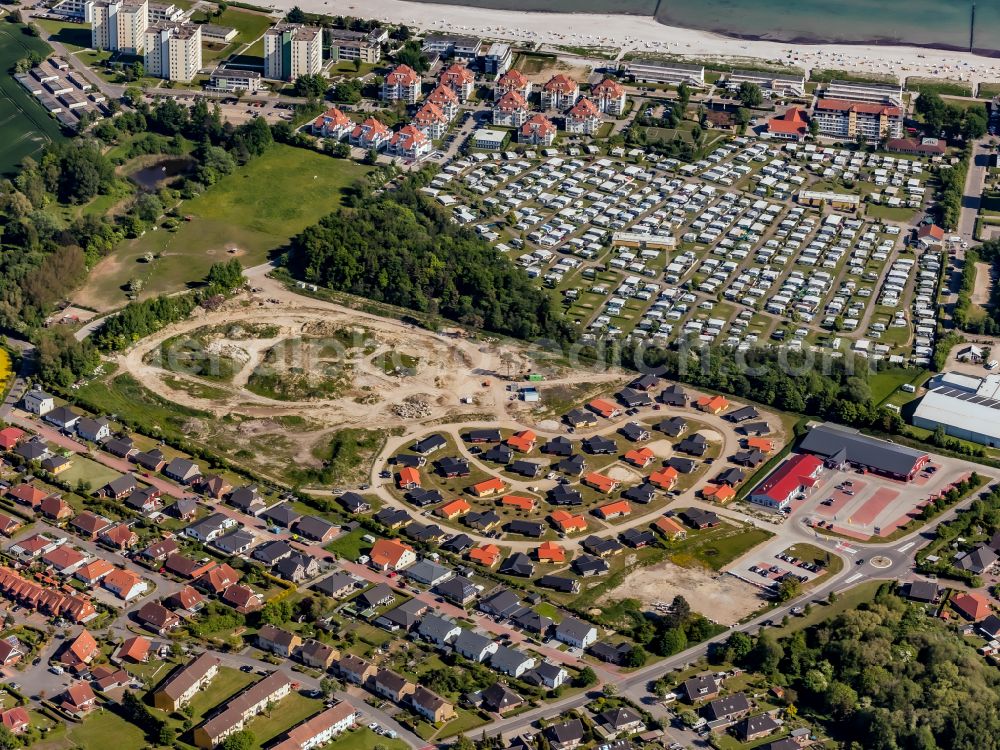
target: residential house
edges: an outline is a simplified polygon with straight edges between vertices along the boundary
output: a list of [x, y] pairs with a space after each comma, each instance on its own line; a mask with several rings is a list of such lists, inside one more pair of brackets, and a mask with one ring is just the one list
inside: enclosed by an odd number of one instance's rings
[[296, 583], [300, 583], [316, 576], [320, 571], [319, 564], [314, 557], [300, 553], [295, 553], [280, 560], [273, 568], [274, 573], [283, 579]]
[[160, 472], [166, 465], [165, 456], [161, 450], [155, 448], [147, 452], [138, 452], [131, 455], [130, 460], [146, 470], [153, 472]]
[[369, 565], [374, 568], [383, 572], [401, 570], [415, 563], [417, 559], [413, 548], [406, 544], [394, 539], [379, 539], [374, 544], [369, 555]]
[[70, 518], [74, 515], [73, 508], [58, 495], [49, 495], [42, 500], [38, 507], [39, 512], [48, 519], [58, 521]]
[[486, 711], [504, 716], [520, 708], [524, 703], [524, 699], [518, 694], [502, 683], [497, 682], [481, 692], [480, 707]]
[[57, 406], [43, 415], [44, 421], [54, 425], [61, 430], [69, 431], [73, 429], [82, 416], [69, 406]]
[[201, 470], [197, 464], [187, 459], [176, 457], [169, 462], [162, 470], [165, 476], [184, 485], [192, 484], [197, 478], [201, 476]]
[[286, 738], [271, 746], [271, 750], [309, 750], [325, 746], [334, 738], [354, 726], [360, 714], [352, 705], [345, 701], [339, 701], [334, 705], [298, 724], [288, 731]]
[[332, 107], [314, 120], [312, 127], [313, 135], [342, 141], [353, 130], [355, 123], [337, 107]]
[[313, 639], [306, 639], [298, 650], [297, 657], [307, 666], [325, 671], [329, 669], [336, 660], [340, 658], [340, 654], [337, 649], [329, 645]]
[[577, 717], [566, 721], [550, 724], [542, 730], [545, 737], [553, 750], [573, 750], [583, 743], [585, 732], [582, 721]]
[[112, 522], [105, 517], [89, 511], [84, 511], [71, 520], [69, 525], [78, 535], [85, 539], [95, 540], [100, 533], [111, 526]]
[[161, 494], [159, 490], [153, 487], [145, 487], [147, 488], [137, 489], [129, 494], [124, 501], [124, 505], [132, 510], [145, 515], [150, 514], [158, 510], [162, 507]]
[[483, 662], [498, 650], [498, 644], [489, 638], [470, 630], [464, 630], [455, 638], [452, 644], [455, 651], [462, 656], [472, 661]]
[[139, 540], [138, 534], [133, 531], [129, 523], [125, 522], [121, 522], [100, 532], [98, 536], [100, 543], [117, 550], [125, 550], [130, 549], [137, 545]]
[[79, 682], [69, 686], [55, 701], [59, 708], [66, 713], [78, 718], [82, 717], [96, 707], [96, 697], [90, 686], [85, 683]]
[[336, 599], [342, 598], [353, 592], [356, 588], [359, 582], [357, 578], [342, 571], [339, 571], [318, 582], [313, 584], [312, 588], [326, 595]]
[[234, 584], [238, 582], [240, 578], [240, 574], [227, 564], [223, 563], [212, 567], [195, 580], [195, 585], [213, 594], [218, 595]]
[[58, 653], [58, 661], [76, 672], [83, 671], [100, 652], [100, 647], [92, 635], [84, 628], [71, 640], [67, 641]]
[[175, 593], [163, 600], [163, 604], [169, 608], [175, 610], [180, 610], [189, 615], [197, 613], [204, 607], [205, 597], [199, 592], [191, 586], [184, 586]]
[[553, 690], [566, 683], [569, 678], [569, 674], [563, 666], [545, 661], [524, 674], [523, 679], [531, 684], [547, 688]]
[[77, 435], [83, 439], [91, 442], [98, 443], [110, 437], [110, 422], [102, 417], [96, 419], [88, 417], [82, 417], [76, 423], [76, 429]]
[[136, 619], [145, 627], [157, 635], [163, 636], [181, 624], [180, 617], [158, 602], [148, 602], [136, 612]]
[[230, 556], [242, 555], [249, 551], [256, 541], [256, 537], [250, 532], [242, 529], [238, 529], [215, 539], [210, 543], [213, 547]]
[[441, 723], [447, 721], [455, 716], [454, 706], [435, 693], [421, 685], [416, 687], [410, 697], [410, 702], [415, 712], [434, 724]]
[[151, 645], [149, 640], [141, 636], [134, 636], [125, 640], [112, 656], [112, 661], [116, 663], [128, 662], [137, 664], [147, 662]]
[[105, 560], [98, 558], [78, 568], [74, 574], [74, 577], [89, 586], [93, 586], [106, 576], [116, 569], [111, 563]]
[[220, 596], [221, 601], [232, 607], [238, 612], [242, 614], [247, 614], [259, 610], [263, 607], [263, 597], [246, 585], [238, 584], [233, 584], [224, 589]]
[[720, 728], [724, 726], [729, 726], [750, 713], [752, 709], [752, 704], [744, 693], [740, 692], [714, 699], [701, 709], [701, 714], [713, 728]]
[[363, 685], [376, 675], [377, 669], [373, 664], [355, 655], [348, 653], [339, 658], [335, 663], [334, 670], [347, 681], [359, 685]]
[[556, 639], [571, 646], [584, 649], [596, 641], [598, 634], [597, 629], [592, 625], [575, 617], [568, 616], [556, 625], [555, 634]]
[[416, 689], [416, 685], [390, 669], [381, 667], [373, 677], [369, 678], [367, 685], [368, 689], [380, 696], [396, 703], [401, 703], [405, 697], [413, 694]]
[[221, 513], [215, 512], [195, 522], [184, 529], [184, 533], [188, 536], [204, 543], [208, 543], [212, 541], [238, 525], [236, 520]]
[[124, 601], [129, 601], [143, 594], [147, 591], [149, 584], [136, 573], [122, 568], [116, 568], [102, 578], [102, 586]]
[[265, 623], [258, 631], [256, 638], [256, 644], [258, 648], [289, 659], [302, 644], [302, 638], [298, 635]]
[[645, 724], [642, 716], [628, 705], [608, 709], [596, 715], [598, 725], [603, 731], [605, 737], [609, 738], [636, 733], [645, 730]]
[[302, 517], [301, 513], [295, 510], [287, 503], [279, 503], [271, 506], [260, 513], [259, 518], [270, 524], [284, 528], [291, 528]]
[[264, 500], [260, 497], [258, 489], [255, 485], [247, 485], [231, 491], [226, 500], [228, 504], [248, 515], [257, 517], [267, 506]]

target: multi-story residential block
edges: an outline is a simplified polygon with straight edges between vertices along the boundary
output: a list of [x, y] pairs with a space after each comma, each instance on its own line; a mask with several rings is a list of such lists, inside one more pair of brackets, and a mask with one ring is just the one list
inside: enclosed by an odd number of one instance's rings
[[436, 54], [442, 57], [452, 56], [462, 59], [473, 59], [478, 56], [482, 45], [482, 40], [477, 37], [433, 34], [425, 37], [422, 47], [423, 52], [429, 55]]
[[486, 73], [498, 75], [502, 74], [509, 70], [512, 62], [512, 51], [510, 45], [502, 42], [494, 42], [482, 53], [483, 68]]
[[494, 105], [492, 112], [492, 124], [513, 127], [520, 127], [527, 121], [530, 114], [528, 103], [522, 95], [515, 90], [511, 90], [502, 96]]
[[857, 81], [832, 80], [822, 93], [823, 98], [834, 99], [841, 99], [853, 101], [864, 101], [902, 106], [903, 100], [903, 86], [898, 83], [884, 83]]
[[475, 75], [471, 72], [467, 66], [456, 64], [451, 65], [443, 71], [440, 77], [440, 84], [451, 88], [463, 102], [467, 100], [472, 96], [475, 85]]
[[338, 108], [334, 107], [329, 109], [315, 120], [312, 125], [312, 131], [314, 135], [341, 140], [349, 135], [355, 126], [354, 122]]
[[494, 100], [498, 101], [507, 93], [513, 91], [521, 95], [525, 100], [529, 99], [532, 89], [532, 83], [519, 71], [515, 69], [506, 72], [497, 78], [494, 89]]
[[547, 118], [541, 114], [535, 114], [523, 124], [518, 132], [518, 141], [521, 143], [540, 146], [551, 146], [554, 141], [557, 129], [555, 125]]
[[271, 746], [271, 750], [310, 750], [326, 745], [335, 737], [353, 726], [361, 714], [347, 701], [341, 701], [295, 726], [287, 732], [286, 738]]
[[222, 92], [245, 92], [249, 94], [257, 93], [261, 88], [262, 77], [260, 72], [227, 68], [226, 66], [219, 66], [212, 72], [209, 83], [206, 87], [207, 90]]
[[194, 741], [197, 746], [206, 750], [213, 748], [230, 735], [242, 730], [248, 720], [266, 710], [268, 706], [282, 699], [291, 692], [292, 682], [286, 674], [280, 671], [275, 671], [234, 697], [225, 702], [221, 711], [194, 729]]
[[564, 110], [574, 105], [579, 95], [579, 86], [577, 82], [562, 74], [557, 74], [543, 85], [541, 95], [541, 105], [543, 109], [549, 109]]
[[457, 94], [450, 87], [444, 86], [437, 86], [425, 100], [437, 106], [449, 120], [449, 122], [457, 116], [459, 109], [459, 102]]
[[438, 106], [428, 101], [423, 104], [415, 114], [413, 120], [413, 125], [426, 135], [430, 139], [435, 140], [441, 138], [447, 130], [449, 119]]
[[192, 80], [202, 67], [201, 26], [197, 24], [160, 21], [146, 28], [144, 48], [144, 66], [147, 74], [168, 80], [188, 82]]
[[737, 90], [743, 82], [756, 84], [763, 90], [783, 96], [803, 96], [805, 92], [805, 77], [801, 75], [782, 74], [758, 71], [740, 70], [734, 70], [726, 76], [725, 85], [731, 90]]
[[404, 64], [400, 64], [391, 70], [386, 76], [383, 82], [381, 98], [386, 101], [400, 101], [410, 104], [416, 103], [421, 93], [421, 77], [415, 70]]
[[614, 116], [618, 116], [624, 113], [626, 104], [626, 95], [625, 88], [618, 82], [610, 78], [606, 78], [591, 88], [591, 98], [601, 112]]
[[177, 22], [183, 20], [184, 16], [184, 9], [168, 2], [159, 2], [152, 0], [148, 4], [148, 22], [151, 24], [163, 21]]
[[164, 711], [171, 712], [179, 710], [196, 694], [212, 681], [218, 672], [220, 661], [218, 657], [207, 652], [197, 657], [193, 662], [181, 667], [160, 686], [153, 694], [154, 706]]
[[359, 32], [341, 29], [327, 28], [323, 30], [330, 53], [330, 58], [334, 60], [359, 60], [363, 63], [376, 64], [381, 60], [381, 44], [388, 36], [384, 29], [376, 28], [369, 32]]
[[567, 132], [578, 134], [592, 135], [596, 134], [602, 123], [601, 113], [597, 106], [589, 98], [582, 98], [567, 112], [565, 123]]
[[318, 75], [322, 70], [322, 28], [297, 24], [282, 23], [268, 29], [264, 36], [264, 76], [269, 79], [292, 81], [303, 75]]
[[381, 150], [388, 142], [391, 137], [391, 133], [387, 127], [375, 118], [369, 117], [354, 128], [350, 135], [350, 144], [367, 149]]
[[820, 135], [835, 138], [855, 140], [862, 139], [867, 142], [876, 142], [883, 139], [901, 137], [903, 126], [903, 112], [899, 107], [891, 105], [835, 99], [819, 99], [816, 104], [813, 116], [817, 123]]
[[147, 0], [89, 0], [84, 7], [84, 19], [91, 24], [91, 45], [94, 49], [121, 51], [131, 54], [138, 54], [142, 52], [145, 32], [149, 24], [149, 9]]

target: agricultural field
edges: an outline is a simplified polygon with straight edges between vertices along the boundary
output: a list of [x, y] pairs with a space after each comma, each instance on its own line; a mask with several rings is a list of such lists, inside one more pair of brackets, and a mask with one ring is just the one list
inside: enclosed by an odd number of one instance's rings
[[[247, 267], [259, 264], [291, 237], [337, 207], [338, 199], [344, 189], [368, 173], [367, 168], [346, 160], [335, 160], [311, 150], [276, 144], [264, 154], [221, 180], [203, 194], [180, 204], [178, 210], [186, 219], [173, 231], [158, 228], [137, 239], [121, 243], [115, 252], [96, 266], [75, 298], [81, 303], [102, 311], [119, 307], [127, 301], [124, 288], [132, 278], [143, 281], [142, 298], [183, 289], [187, 284], [202, 279], [213, 263], [236, 257]], [[249, 190], [247, 185], [268, 185], [268, 190]], [[151, 263], [142, 261], [148, 252], [156, 257]]]
[[65, 138], [58, 124], [38, 102], [9, 73], [17, 61], [32, 52], [45, 56], [51, 52], [51, 48], [40, 38], [23, 33], [27, 27], [5, 21], [0, 22], [0, 66], [4, 72], [0, 77], [0, 173], [11, 174], [26, 156], [35, 156], [50, 143], [61, 142]]

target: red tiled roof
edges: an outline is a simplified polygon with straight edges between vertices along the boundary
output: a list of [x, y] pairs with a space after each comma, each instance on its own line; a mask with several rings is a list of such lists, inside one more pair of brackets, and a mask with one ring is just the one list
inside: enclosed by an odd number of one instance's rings
[[816, 104], [816, 110], [821, 110], [847, 112], [854, 112], [872, 115], [884, 115], [894, 117], [898, 117], [902, 115], [900, 108], [895, 106], [876, 103], [860, 102], [838, 99], [819, 99]]
[[604, 80], [592, 87], [592, 93], [596, 96], [605, 96], [615, 98], [620, 98], [625, 92], [624, 87], [616, 81], [606, 77]]
[[581, 98], [569, 111], [569, 116], [576, 118], [588, 118], [600, 116], [600, 111], [596, 105], [588, 98]]
[[565, 75], [561, 74], [555, 74], [549, 81], [544, 84], [545, 91], [558, 91], [565, 92], [572, 91], [578, 88], [577, 83]]
[[521, 129], [522, 134], [528, 136], [534, 134], [544, 136], [556, 132], [556, 126], [547, 118], [541, 114], [536, 114], [525, 122]]
[[519, 71], [515, 69], [511, 69], [498, 78], [496, 84], [498, 88], [503, 89], [513, 88], [522, 89], [528, 85], [528, 79]]
[[807, 122], [803, 111], [797, 107], [793, 107], [780, 116], [773, 118], [768, 121], [768, 128], [769, 132], [773, 132], [797, 135], [804, 135], [807, 131]]
[[517, 90], [511, 90], [502, 95], [500, 99], [495, 103], [494, 108], [503, 112], [508, 112], [528, 108], [528, 104], [522, 95]]
[[404, 64], [395, 67], [386, 77], [386, 82], [390, 85], [403, 85], [408, 86], [418, 82], [421, 78], [412, 68]]

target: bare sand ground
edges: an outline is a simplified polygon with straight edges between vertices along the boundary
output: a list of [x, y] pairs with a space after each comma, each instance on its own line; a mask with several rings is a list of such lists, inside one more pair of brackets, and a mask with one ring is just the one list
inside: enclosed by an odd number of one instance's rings
[[682, 595], [696, 612], [705, 613], [707, 617], [722, 625], [733, 625], [760, 607], [763, 602], [756, 588], [730, 575], [716, 573], [700, 568], [684, 568], [667, 561], [657, 565], [636, 569], [625, 578], [620, 586], [609, 592], [598, 602], [626, 598], [634, 598], [649, 606], [659, 603], [669, 604], [676, 595]]
[[993, 285], [992, 270], [991, 264], [984, 262], [975, 263], [976, 269], [975, 285], [971, 297], [972, 304], [979, 305], [984, 307], [989, 304]]

